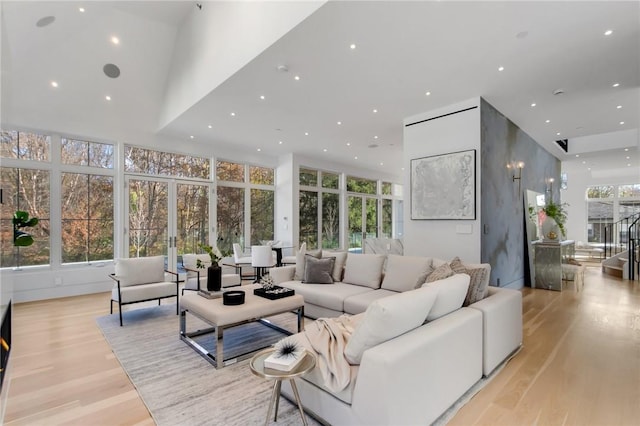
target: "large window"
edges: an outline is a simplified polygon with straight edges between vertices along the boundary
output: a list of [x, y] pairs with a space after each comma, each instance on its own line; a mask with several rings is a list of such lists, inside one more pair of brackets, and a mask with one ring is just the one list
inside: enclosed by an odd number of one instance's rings
[[318, 248], [335, 249], [340, 247], [340, 207], [339, 174], [307, 168], [299, 168], [299, 175], [300, 190], [299, 195], [299, 235], [300, 243], [306, 242], [308, 248], [313, 249]]
[[263, 167], [225, 161], [216, 161], [216, 176], [218, 181], [217, 192], [217, 232], [218, 236], [217, 245], [223, 252], [231, 252], [233, 243], [238, 243], [244, 248], [249, 246], [262, 244], [262, 240], [274, 240], [275, 199], [275, 173], [273, 168]]
[[[625, 185], [605, 185], [589, 187], [586, 192], [587, 200], [587, 210], [588, 214], [587, 231], [588, 241], [594, 243], [604, 243], [605, 228], [609, 225], [634, 215], [640, 213], [640, 184], [627, 184]], [[612, 236], [620, 243], [626, 243], [626, 234], [621, 234], [625, 231], [620, 231], [621, 235]]]
[[[2, 130], [1, 135], [0, 155], [8, 160], [3, 161], [3, 166], [0, 172], [0, 186], [2, 190], [2, 201], [0, 217], [0, 231], [1, 235], [0, 254], [0, 267], [16, 267], [36, 265], [45, 265], [50, 263], [50, 235], [51, 231], [50, 216], [50, 163], [51, 139], [48, 135]], [[12, 219], [15, 211], [26, 211], [30, 217], [35, 217], [39, 219], [38, 226], [22, 229], [33, 236], [35, 242], [29, 247], [14, 247], [13, 242], [13, 228]], [[29, 164], [23, 164], [22, 160], [30, 160]]]
[[113, 177], [89, 174], [69, 173], [62, 173], [62, 263], [85, 262], [113, 259], [114, 255], [113, 232]]
[[132, 173], [138, 173], [161, 176], [168, 176], [192, 178], [209, 179], [210, 175], [210, 162], [208, 158], [191, 156], [187, 155], [128, 146], [125, 149], [125, 172]]

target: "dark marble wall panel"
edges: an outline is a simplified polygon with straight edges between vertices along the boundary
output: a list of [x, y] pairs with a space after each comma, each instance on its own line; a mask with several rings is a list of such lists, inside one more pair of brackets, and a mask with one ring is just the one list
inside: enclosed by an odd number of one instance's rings
[[[525, 277], [525, 245], [523, 193], [528, 189], [545, 194], [546, 186], [545, 179], [555, 178], [552, 195], [555, 202], [559, 200], [559, 186], [561, 165], [559, 160], [543, 148], [538, 143], [486, 101], [481, 101], [481, 198], [481, 221], [482, 225], [481, 256], [482, 262], [492, 264], [491, 285], [508, 286], [515, 288], [531, 285], [529, 277]], [[521, 161], [525, 162], [519, 189], [518, 181], [512, 181], [513, 172], [505, 167], [511, 161]]]

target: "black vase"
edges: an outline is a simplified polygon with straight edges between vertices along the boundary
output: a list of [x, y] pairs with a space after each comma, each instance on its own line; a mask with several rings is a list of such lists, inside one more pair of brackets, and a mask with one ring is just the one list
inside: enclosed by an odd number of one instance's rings
[[221, 272], [221, 268], [217, 265], [212, 265], [208, 267], [207, 272], [207, 291], [220, 291], [222, 284]]

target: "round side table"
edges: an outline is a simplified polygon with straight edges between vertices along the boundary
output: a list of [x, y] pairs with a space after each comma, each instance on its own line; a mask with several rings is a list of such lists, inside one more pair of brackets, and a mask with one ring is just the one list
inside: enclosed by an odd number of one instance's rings
[[249, 365], [253, 374], [259, 377], [269, 380], [275, 380], [269, 406], [265, 424], [267, 426], [275, 403], [275, 410], [274, 421], [277, 421], [281, 384], [282, 380], [289, 380], [302, 418], [303, 424], [307, 425], [306, 419], [301, 401], [296, 384], [294, 379], [311, 371], [316, 366], [316, 359], [314, 355], [305, 349], [303, 359], [295, 368], [290, 371], [281, 371], [264, 367], [264, 362], [266, 358], [274, 352], [274, 348], [268, 348], [257, 353], [251, 360]]

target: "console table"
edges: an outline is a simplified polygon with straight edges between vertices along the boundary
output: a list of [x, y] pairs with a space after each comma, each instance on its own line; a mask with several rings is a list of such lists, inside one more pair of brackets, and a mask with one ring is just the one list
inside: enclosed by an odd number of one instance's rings
[[575, 243], [572, 239], [559, 242], [533, 241], [535, 251], [534, 265], [535, 273], [535, 282], [533, 287], [558, 291], [562, 291], [562, 263], [567, 259], [575, 257]]

